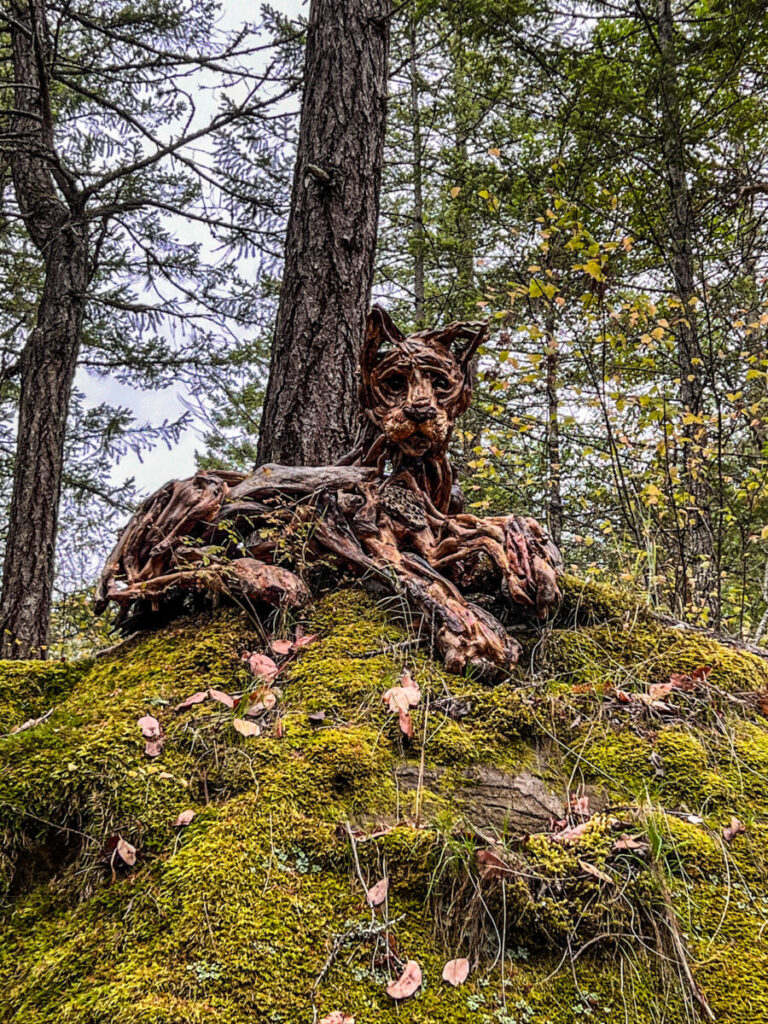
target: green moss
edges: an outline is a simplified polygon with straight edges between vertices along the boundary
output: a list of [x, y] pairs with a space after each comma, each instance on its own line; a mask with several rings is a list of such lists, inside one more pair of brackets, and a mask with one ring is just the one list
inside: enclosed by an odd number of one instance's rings
[[[768, 885], [766, 881], [768, 733], [761, 719], [725, 702], [688, 721], [606, 715], [605, 693], [613, 685], [632, 691], [708, 663], [721, 690], [764, 689], [768, 677], [762, 663], [698, 636], [661, 628], [628, 596], [567, 580], [565, 624], [537, 643], [535, 674], [492, 688], [446, 675], [374, 601], [357, 590], [338, 591], [317, 603], [310, 627], [321, 634], [283, 673], [279, 706], [261, 737], [244, 739], [231, 728], [232, 711], [209, 702], [176, 714], [176, 702], [208, 686], [238, 695], [252, 686], [240, 654], [259, 646], [259, 633], [246, 617], [231, 611], [177, 622], [91, 664], [0, 665], [0, 709], [10, 727], [54, 707], [46, 723], [0, 740], [2, 868], [6, 899], [0, 937], [0, 1018], [19, 1024], [170, 1024], [310, 1021], [337, 1008], [363, 1021], [568, 1024], [579, 1020], [677, 1024], [686, 1019], [685, 994], [665, 969], [664, 894], [668, 888], [690, 952], [691, 968], [721, 1022], [732, 1024], [766, 1019]], [[564, 792], [589, 783], [604, 791], [610, 810], [593, 816], [576, 842], [556, 842], [546, 833], [496, 840], [508, 872], [487, 872], [477, 855], [489, 838], [451, 796], [478, 765], [510, 771], [525, 764]], [[426, 980], [420, 995], [398, 1007], [385, 995], [386, 963], [375, 941], [348, 834], [351, 827], [366, 886], [388, 874], [390, 929], [400, 957], [419, 960]], [[423, 691], [410, 742], [380, 699], [407, 665]], [[160, 718], [168, 738], [158, 759], [146, 758], [136, 719], [147, 712]], [[445, 959], [471, 954], [474, 969], [466, 985], [454, 990], [439, 979]], [[119, 834], [138, 847], [133, 870], [109, 865], [110, 839]], [[396, 769], [418, 776], [422, 757], [427, 773], [439, 768], [439, 788], [403, 791]], [[649, 841], [650, 854], [615, 850], [624, 830]], [[748, 829], [726, 843], [720, 831], [736, 813]], [[172, 823], [185, 807], [197, 811], [192, 823], [178, 833]], [[685, 819], [691, 811], [704, 812], [702, 825]]]

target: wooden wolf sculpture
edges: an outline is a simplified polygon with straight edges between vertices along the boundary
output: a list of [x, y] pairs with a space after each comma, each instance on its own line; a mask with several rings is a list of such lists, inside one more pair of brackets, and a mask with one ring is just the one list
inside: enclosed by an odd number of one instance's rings
[[360, 395], [363, 420], [356, 448], [337, 465], [321, 467], [260, 466], [252, 475], [205, 470], [186, 480], [170, 482], [145, 501], [122, 532], [97, 587], [96, 606], [101, 612], [111, 600], [120, 604], [119, 620], [137, 621], [179, 604], [180, 596], [191, 590], [227, 595], [236, 601], [300, 609], [312, 599], [302, 573], [305, 567], [335, 557], [370, 584], [402, 595], [420, 619], [449, 670], [460, 673], [469, 667], [488, 678], [515, 665], [520, 647], [496, 617], [466, 595], [500, 595], [507, 606], [541, 620], [559, 604], [560, 554], [535, 519], [511, 515], [481, 518], [467, 514], [446, 453], [454, 422], [472, 400], [471, 360], [487, 332], [486, 325], [457, 323], [405, 337], [382, 308], [374, 307], [369, 317], [361, 359]]

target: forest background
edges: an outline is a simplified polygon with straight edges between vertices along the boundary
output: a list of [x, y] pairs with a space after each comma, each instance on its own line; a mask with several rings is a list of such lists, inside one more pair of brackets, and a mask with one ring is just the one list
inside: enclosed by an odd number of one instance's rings
[[[493, 333], [479, 360], [475, 401], [454, 436], [452, 455], [473, 512], [525, 511], [546, 523], [576, 572], [619, 581], [680, 616], [759, 641], [768, 620], [768, 352], [768, 15], [762, 2], [642, 0], [599, 3], [414, 0], [396, 6], [391, 26], [390, 93], [374, 293], [404, 330], [460, 319], [490, 319]], [[100, 245], [89, 274], [74, 400], [68, 416], [52, 642], [54, 653], [82, 650], [102, 640], [110, 625], [90, 614], [90, 587], [122, 524], [146, 491], [199, 465], [249, 468], [254, 462], [279, 286], [301, 98], [305, 12], [297, 3], [262, 8], [258, 24], [241, 24], [236, 6], [186, 0], [109, 3], [49, 4], [57, 59], [50, 105], [56, 147], [100, 201], [91, 222]], [[11, 179], [13, 99], [10, 65], [0, 94], [2, 209], [0, 230], [0, 528], [5, 532], [16, 461], [20, 353], [38, 314], [42, 263], [22, 223]], [[149, 165], [146, 157], [165, 141], [169, 151]]]

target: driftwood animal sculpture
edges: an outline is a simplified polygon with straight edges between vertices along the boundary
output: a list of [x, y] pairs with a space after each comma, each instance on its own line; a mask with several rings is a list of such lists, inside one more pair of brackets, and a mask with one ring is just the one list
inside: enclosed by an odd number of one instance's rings
[[360, 394], [363, 420], [356, 448], [337, 465], [321, 467], [260, 466], [251, 475], [203, 470], [187, 480], [170, 482], [146, 500], [123, 531], [97, 586], [97, 609], [117, 601], [122, 622], [157, 614], [162, 605], [174, 607], [186, 591], [213, 592], [257, 606], [265, 604], [297, 610], [312, 600], [304, 569], [335, 556], [347, 569], [404, 598], [421, 619], [449, 670], [460, 673], [469, 667], [489, 678], [515, 665], [520, 647], [495, 615], [470, 598], [475, 595], [494, 595], [510, 608], [542, 620], [561, 600], [556, 578], [561, 566], [560, 554], [535, 519], [512, 515], [481, 518], [463, 512], [463, 500], [446, 453], [454, 422], [470, 403], [472, 390], [470, 363], [487, 330], [484, 325], [459, 323], [405, 337], [382, 308], [374, 307], [369, 317], [361, 359]]

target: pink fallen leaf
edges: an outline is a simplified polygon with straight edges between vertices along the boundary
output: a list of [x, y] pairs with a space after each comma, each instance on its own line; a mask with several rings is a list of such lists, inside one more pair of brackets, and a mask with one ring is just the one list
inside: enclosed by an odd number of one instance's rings
[[255, 703], [249, 707], [245, 714], [247, 716], [257, 716], [265, 711], [273, 709], [277, 702], [277, 698], [275, 694], [270, 691], [265, 691], [255, 695], [258, 698]]
[[195, 811], [191, 809], [187, 809], [180, 813], [174, 823], [174, 827], [180, 827], [188, 825], [193, 820], [196, 815]]
[[320, 1020], [318, 1024], [355, 1024], [355, 1020], [354, 1016], [345, 1014], [340, 1011], [333, 1011]]
[[590, 863], [580, 859], [578, 862], [581, 869], [595, 878], [613, 885], [614, 881], [609, 875]]
[[570, 804], [570, 810], [572, 814], [580, 816], [589, 817], [591, 813], [589, 807], [589, 795], [584, 795], [579, 797], [571, 797]]
[[408, 699], [410, 706], [417, 706], [420, 700], [421, 692], [419, 686], [413, 679], [409, 671], [406, 667], [401, 673], [400, 684]]
[[178, 704], [175, 709], [177, 711], [185, 710], [192, 706], [204, 702], [208, 697], [208, 691], [199, 691], [184, 699]]
[[159, 738], [162, 734], [162, 728], [158, 720], [154, 717], [150, 715], [146, 715], [137, 719], [137, 723], [142, 732], [142, 736], [146, 739], [154, 739]]
[[388, 985], [386, 989], [387, 994], [395, 1000], [403, 1000], [409, 998], [415, 994], [421, 986], [422, 982], [422, 974], [420, 966], [415, 960], [408, 960], [400, 977]]
[[130, 867], [136, 864], [136, 848], [121, 837], [118, 837], [117, 843], [115, 848], [117, 853], [125, 864]]
[[569, 828], [557, 833], [552, 836], [552, 840], [556, 842], [578, 842], [589, 830], [590, 822], [584, 822], [574, 827]]
[[465, 982], [469, 973], [469, 961], [465, 958], [459, 958], [448, 961], [445, 965], [442, 972], [442, 979], [455, 987], [457, 987]]
[[632, 703], [632, 695], [629, 693], [621, 689], [616, 689], [615, 694], [616, 699], [621, 703]]
[[652, 702], [662, 700], [671, 693], [675, 685], [671, 682], [660, 684], [653, 684], [649, 687], [648, 696]]
[[208, 696], [212, 699], [222, 704], [231, 709], [235, 707], [235, 702], [233, 698], [225, 692], [215, 689], [208, 689]]
[[316, 634], [309, 634], [298, 636], [294, 643], [294, 647], [297, 649], [303, 648], [317, 641], [319, 635], [315, 633]]
[[250, 670], [254, 676], [263, 678], [264, 680], [269, 681], [277, 676], [279, 669], [273, 659], [266, 655], [259, 653], [251, 654], [249, 661], [249, 666]]
[[650, 849], [649, 844], [638, 840], [627, 834], [622, 834], [612, 847], [612, 852], [633, 851], [644, 852]]
[[410, 703], [407, 692], [400, 686], [396, 686], [389, 689], [383, 694], [382, 699], [387, 705], [390, 712], [395, 713], [402, 711], [407, 712], [410, 707]]
[[158, 757], [161, 754], [165, 744], [165, 737], [163, 736], [157, 737], [159, 738], [147, 740], [145, 744], [145, 755], [152, 758]]
[[292, 641], [285, 639], [276, 639], [270, 641], [270, 645], [274, 653], [281, 656], [288, 655], [292, 650], [294, 645]]
[[367, 890], [367, 901], [371, 907], [377, 907], [384, 903], [388, 893], [389, 881], [387, 877], [384, 877]]
[[232, 722], [234, 729], [240, 734], [245, 737], [252, 737], [260, 735], [261, 731], [261, 727], [257, 723], [240, 718], [235, 718]]
[[736, 817], [732, 815], [730, 825], [723, 828], [722, 831], [723, 837], [726, 842], [730, 842], [734, 839], [736, 835], [746, 831], [745, 827], [741, 821]]
[[413, 726], [413, 722], [409, 712], [407, 711], [400, 710], [398, 715], [399, 727], [404, 735], [409, 738], [413, 738], [414, 733]]

